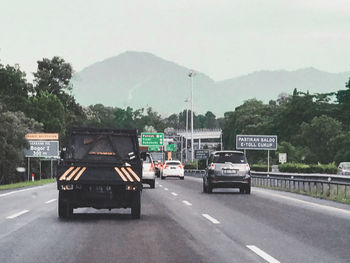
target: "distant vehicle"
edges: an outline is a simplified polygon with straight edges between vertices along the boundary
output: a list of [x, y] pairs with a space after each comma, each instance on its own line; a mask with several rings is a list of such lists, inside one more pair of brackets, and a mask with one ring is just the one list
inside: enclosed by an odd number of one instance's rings
[[165, 162], [162, 170], [161, 179], [164, 179], [168, 177], [178, 177], [183, 180], [184, 178], [184, 167], [180, 161], [176, 160], [170, 160]]
[[337, 174], [342, 175], [350, 175], [350, 162], [341, 162], [338, 167], [338, 171]]
[[218, 151], [212, 153], [208, 161], [209, 164], [203, 177], [203, 192], [208, 193], [212, 193], [213, 188], [239, 188], [240, 193], [250, 194], [251, 190], [251, 186], [250, 169], [249, 165], [243, 152], [239, 151]]
[[65, 218], [70, 217], [73, 213], [74, 208], [83, 207], [91, 207], [99, 209], [126, 208], [131, 208], [131, 217], [136, 219], [140, 218], [141, 210], [142, 172], [142, 166], [137, 136], [137, 129], [132, 129], [128, 130], [116, 129], [73, 128], [69, 130], [67, 139], [68, 145], [66, 151], [62, 153], [60, 162], [57, 167], [57, 187], [59, 191], [58, 204], [58, 214], [60, 218]]
[[163, 164], [162, 163], [159, 159], [158, 161], [156, 161], [154, 162], [155, 166], [155, 173], [156, 177], [160, 177], [160, 176], [162, 169]]
[[143, 162], [143, 163], [142, 182], [150, 185], [150, 188], [155, 188], [155, 166], [152, 157], [149, 153], [144, 153], [145, 155]]

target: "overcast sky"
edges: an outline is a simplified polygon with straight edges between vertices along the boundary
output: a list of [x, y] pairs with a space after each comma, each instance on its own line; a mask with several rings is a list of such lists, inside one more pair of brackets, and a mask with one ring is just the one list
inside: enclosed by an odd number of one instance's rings
[[184, 66], [195, 69], [207, 74], [215, 80], [221, 80], [260, 70], [269, 70], [282, 69], [293, 70], [311, 66], [329, 72], [341, 72], [350, 70], [350, 0], [138, 0], [94, 0], [22, 0], [0, 0], [0, 64], [18, 64], [28, 73], [36, 71], [36, 61], [44, 57], [61, 56], [73, 65], [74, 69], [78, 71], [93, 63], [129, 50], [146, 51]]

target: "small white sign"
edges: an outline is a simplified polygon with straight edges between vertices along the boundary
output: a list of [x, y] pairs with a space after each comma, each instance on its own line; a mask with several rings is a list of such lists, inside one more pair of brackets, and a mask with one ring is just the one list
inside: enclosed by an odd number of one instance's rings
[[283, 164], [287, 162], [287, 153], [279, 153], [279, 163]]

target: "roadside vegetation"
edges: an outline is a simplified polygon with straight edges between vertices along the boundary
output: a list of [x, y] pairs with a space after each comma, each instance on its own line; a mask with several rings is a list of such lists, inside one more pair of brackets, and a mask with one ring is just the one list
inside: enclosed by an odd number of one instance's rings
[[[88, 126], [103, 127], [136, 128], [140, 131], [161, 131], [175, 129], [184, 129], [186, 125], [186, 110], [165, 117], [154, 111], [151, 107], [138, 109], [118, 106], [112, 107], [97, 104], [84, 107], [77, 103], [72, 92], [74, 88], [70, 83], [73, 73], [73, 67], [61, 57], [53, 57], [52, 59], [44, 58], [38, 61], [33, 83], [29, 83], [18, 65], [0, 65], [0, 185], [21, 181], [23, 177], [16, 172], [16, 167], [26, 167], [22, 149], [28, 145], [23, 136], [29, 132], [56, 132], [60, 134], [60, 145], [64, 148], [66, 131], [71, 126]], [[294, 90], [293, 94], [282, 93], [276, 100], [271, 100], [267, 103], [252, 98], [218, 118], [210, 111], [202, 114], [194, 113], [194, 128], [221, 128], [223, 132], [224, 149], [235, 149], [235, 138], [237, 134], [271, 134], [279, 136], [278, 150], [271, 153], [271, 164], [277, 164], [278, 152], [287, 153], [289, 165], [280, 168], [290, 171], [293, 169], [315, 171], [334, 171], [334, 166], [342, 161], [350, 161], [350, 78], [342, 90], [333, 93], [317, 94], [311, 94], [307, 91]], [[260, 165], [266, 164], [266, 151], [247, 151], [249, 163]], [[49, 177], [49, 171], [44, 167], [42, 178]], [[34, 168], [39, 166], [34, 159], [32, 164]]]
[[34, 182], [30, 181], [14, 183], [10, 184], [6, 184], [0, 185], [0, 191], [3, 190], [17, 189], [18, 188], [29, 187], [38, 186], [46, 184], [55, 182], [56, 180], [55, 178], [51, 179], [52, 178], [48, 179], [44, 179], [35, 181]]

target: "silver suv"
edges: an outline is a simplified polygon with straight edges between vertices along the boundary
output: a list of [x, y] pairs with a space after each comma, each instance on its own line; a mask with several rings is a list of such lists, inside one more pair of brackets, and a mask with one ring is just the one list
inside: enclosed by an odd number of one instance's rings
[[209, 164], [203, 177], [203, 192], [208, 193], [212, 193], [213, 188], [239, 188], [241, 194], [242, 193], [250, 194], [251, 188], [250, 168], [246, 158], [243, 152], [239, 151], [217, 151], [212, 153], [210, 157], [208, 162]]

